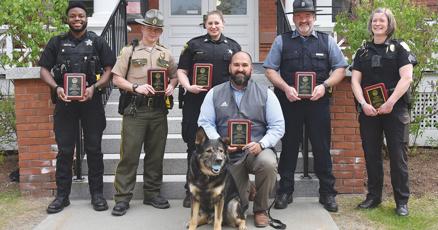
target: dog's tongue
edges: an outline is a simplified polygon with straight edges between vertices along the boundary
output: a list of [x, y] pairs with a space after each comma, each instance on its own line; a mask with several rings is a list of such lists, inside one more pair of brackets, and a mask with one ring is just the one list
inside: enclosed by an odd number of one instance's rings
[[213, 164], [212, 167], [212, 171], [216, 173], [218, 173], [220, 171], [221, 167], [221, 165], [219, 164]]

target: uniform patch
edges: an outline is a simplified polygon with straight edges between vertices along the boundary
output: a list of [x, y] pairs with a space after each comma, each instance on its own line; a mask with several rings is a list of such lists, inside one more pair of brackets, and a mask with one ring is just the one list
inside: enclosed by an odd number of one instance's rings
[[166, 55], [165, 52], [161, 52], [159, 58], [157, 60], [157, 64], [159, 67], [168, 68], [169, 66], [169, 60], [168, 62], [165, 58]]
[[182, 50], [181, 53], [181, 54], [184, 53], [184, 52], [187, 48], [188, 47], [188, 43], [184, 43], [186, 44], [184, 45]]
[[142, 66], [147, 64], [147, 59], [132, 59], [131, 61], [131, 65], [132, 64], [135, 66]]
[[88, 46], [92, 46], [93, 43], [92, 40], [89, 39], [85, 41], [86, 45]]
[[408, 45], [404, 42], [400, 42], [400, 44], [406, 51], [410, 52], [410, 49]]

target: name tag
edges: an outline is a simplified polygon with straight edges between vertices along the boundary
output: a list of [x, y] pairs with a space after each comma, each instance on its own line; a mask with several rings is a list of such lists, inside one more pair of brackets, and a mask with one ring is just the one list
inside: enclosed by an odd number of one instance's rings
[[315, 55], [320, 57], [324, 57], [325, 56], [324, 53], [316, 53]]

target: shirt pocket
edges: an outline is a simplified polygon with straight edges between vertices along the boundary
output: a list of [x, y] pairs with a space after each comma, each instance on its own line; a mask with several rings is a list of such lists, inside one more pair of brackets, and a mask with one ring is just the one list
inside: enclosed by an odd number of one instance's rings
[[329, 65], [328, 64], [328, 59], [327, 54], [323, 53], [314, 53], [311, 55], [312, 65], [317, 72], [320, 71], [326, 70]]
[[196, 62], [200, 62], [206, 60], [207, 55], [205, 51], [201, 50], [195, 50], [193, 54], [193, 61]]

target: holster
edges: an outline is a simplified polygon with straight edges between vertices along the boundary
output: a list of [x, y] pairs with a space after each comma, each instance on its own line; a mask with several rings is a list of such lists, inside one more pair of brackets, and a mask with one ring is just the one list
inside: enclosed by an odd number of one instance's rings
[[132, 94], [129, 93], [123, 90], [120, 90], [120, 94], [118, 108], [118, 112], [120, 115], [124, 115], [124, 111], [127, 106], [131, 103], [132, 98]]

